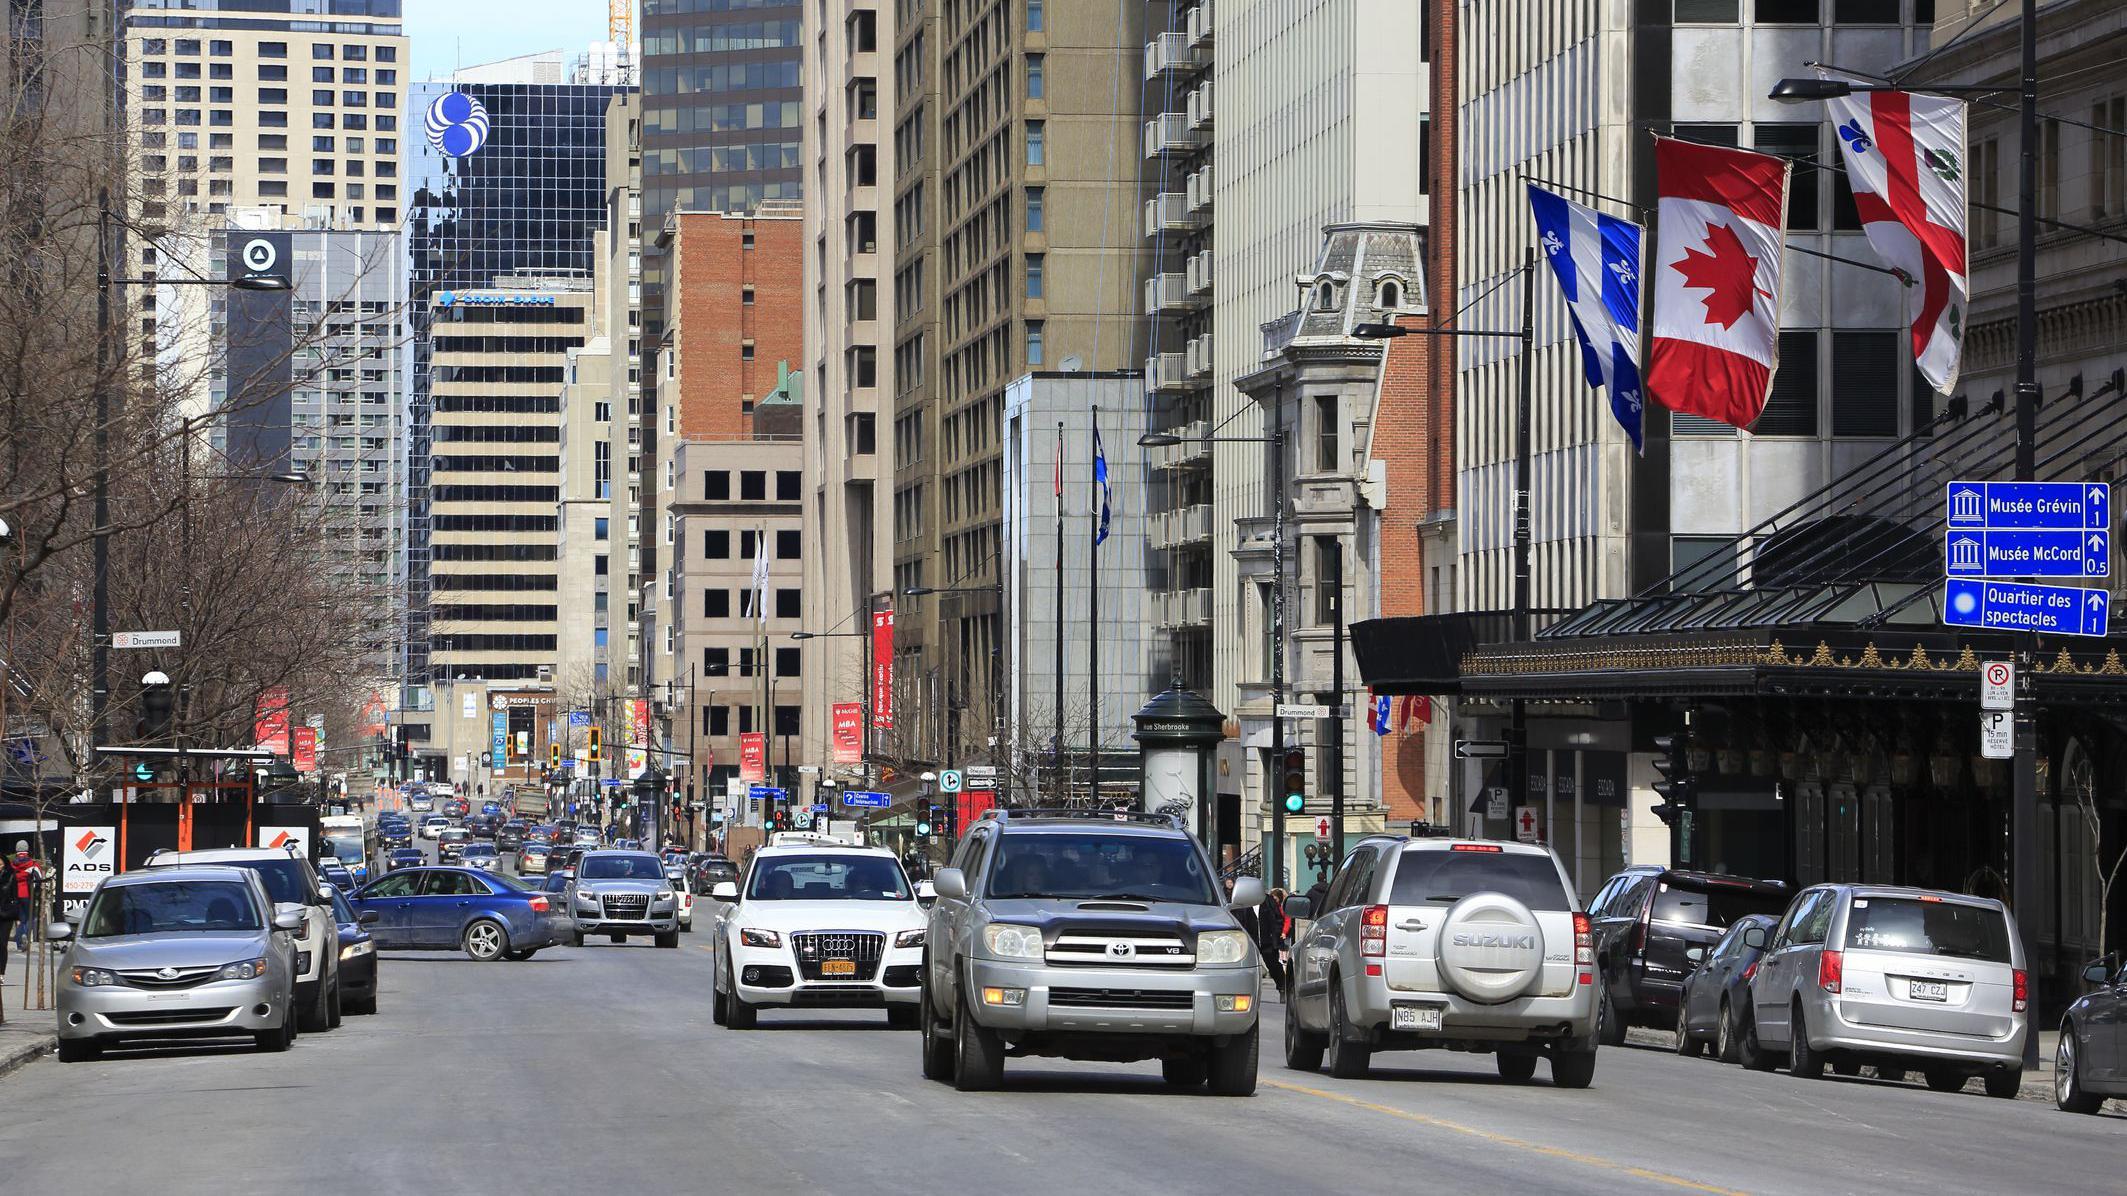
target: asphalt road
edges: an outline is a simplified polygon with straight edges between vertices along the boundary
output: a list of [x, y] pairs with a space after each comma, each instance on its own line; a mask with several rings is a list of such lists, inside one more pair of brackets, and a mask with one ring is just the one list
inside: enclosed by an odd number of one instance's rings
[[1287, 1071], [1273, 1051], [1282, 1009], [1267, 1005], [1262, 1089], [1250, 1100], [1168, 1092], [1155, 1069], [1013, 1060], [1004, 1092], [965, 1095], [919, 1078], [916, 1034], [886, 1031], [880, 1012], [768, 1014], [751, 1033], [713, 1027], [707, 1003], [711, 956], [697, 932], [677, 952], [640, 945], [552, 949], [527, 962], [476, 964], [460, 954], [387, 953], [381, 1011], [267, 1057], [232, 1045], [117, 1052], [92, 1065], [38, 1060], [0, 1082], [0, 1171], [6, 1191], [286, 1192], [296, 1190], [477, 1193], [602, 1192], [1268, 1192], [1432, 1190], [1463, 1192], [1695, 1191], [1924, 1193], [2121, 1191], [2127, 1156], [2127, 1117], [2074, 1118], [2044, 1105], [1855, 1079], [1803, 1082], [1641, 1048], [1604, 1049], [1592, 1090], [1500, 1084], [1488, 1056], [1384, 1055], [1376, 1079], [1352, 1082]]

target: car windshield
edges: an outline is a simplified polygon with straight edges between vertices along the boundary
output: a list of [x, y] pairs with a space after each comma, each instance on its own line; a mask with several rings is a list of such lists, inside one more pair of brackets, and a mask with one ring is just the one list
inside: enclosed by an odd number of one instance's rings
[[990, 898], [1112, 899], [1221, 905], [1214, 882], [1192, 840], [1165, 836], [1043, 832], [1000, 836], [987, 893]]
[[83, 938], [94, 938], [161, 933], [196, 933], [261, 930], [260, 916], [247, 887], [230, 881], [176, 881], [170, 882], [107, 886], [97, 897], [84, 920], [81, 932]]
[[248, 868], [260, 874], [269, 897], [276, 905], [287, 903], [306, 904], [316, 896], [306, 869], [298, 861], [291, 859], [233, 861], [233, 866]]
[[665, 879], [663, 865], [655, 856], [644, 854], [600, 854], [585, 857], [580, 866], [580, 877], [584, 880], [604, 880], [623, 879], [661, 882]]
[[2004, 914], [1999, 909], [1948, 902], [1898, 897], [1855, 897], [1848, 915], [1846, 948], [1974, 959], [2005, 964], [2011, 962], [2010, 940]]
[[360, 836], [327, 836], [325, 841], [332, 855], [341, 861], [349, 863], [359, 862], [365, 858], [365, 846]]
[[1665, 882], [1657, 893], [1650, 915], [1653, 921], [1690, 924], [1724, 930], [1740, 918], [1754, 914], [1779, 914], [1785, 910], [1789, 900], [1785, 893], [1754, 890], [1746, 887], [1715, 884], [1701, 885]]
[[330, 893], [330, 898], [334, 912], [335, 921], [340, 924], [351, 924], [356, 922], [357, 918], [343, 893], [335, 887]]
[[749, 900], [910, 900], [912, 895], [899, 865], [889, 858], [855, 855], [777, 855], [757, 860], [747, 895]]
[[1548, 855], [1495, 851], [1407, 849], [1401, 853], [1388, 901], [1393, 905], [1452, 904], [1475, 892], [1498, 892], [1514, 898], [1533, 911], [1571, 911], [1577, 908]]

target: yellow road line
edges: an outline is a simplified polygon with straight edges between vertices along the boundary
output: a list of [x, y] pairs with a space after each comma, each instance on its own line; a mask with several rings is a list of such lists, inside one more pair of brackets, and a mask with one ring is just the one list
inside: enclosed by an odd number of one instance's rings
[[1683, 1177], [1509, 1136], [1446, 1120], [1325, 1090], [1265, 1079], [1264, 1086], [1320, 1098], [1349, 1106], [1531, 1152], [1690, 1191], [1731, 1196], [1742, 1196], [1740, 1192], [1703, 1183]]

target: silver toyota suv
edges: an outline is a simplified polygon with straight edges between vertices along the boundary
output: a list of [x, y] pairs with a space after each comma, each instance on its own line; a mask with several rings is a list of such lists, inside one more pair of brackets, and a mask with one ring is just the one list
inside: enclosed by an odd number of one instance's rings
[[1538, 1058], [1549, 1058], [1555, 1086], [1582, 1089], [1592, 1082], [1596, 1051], [1597, 992], [1591, 928], [1555, 855], [1544, 847], [1501, 842], [1377, 835], [1363, 840], [1348, 853], [1318, 912], [1288, 900], [1288, 914], [1313, 917], [1313, 923], [1293, 950], [1293, 989], [1284, 1024], [1287, 1066], [1312, 1071], [1327, 1058], [1332, 1075], [1363, 1077], [1375, 1051], [1440, 1048], [1495, 1053], [1500, 1076], [1515, 1083], [1532, 1078]]
[[919, 1009], [924, 1075], [967, 1091], [993, 1088], [1000, 1082], [1006, 1055], [1125, 1062], [1158, 1059], [1169, 1084], [1251, 1096], [1257, 1083], [1259, 962], [1254, 945], [1230, 911], [1259, 904], [1264, 890], [1255, 878], [1239, 879], [1229, 900], [1204, 850], [1169, 815], [1078, 811], [996, 810], [979, 819], [934, 881], [938, 896], [926, 932]]

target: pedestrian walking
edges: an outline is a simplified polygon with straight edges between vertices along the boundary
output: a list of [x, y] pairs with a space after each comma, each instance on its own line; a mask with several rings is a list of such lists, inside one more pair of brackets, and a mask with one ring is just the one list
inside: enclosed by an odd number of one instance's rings
[[8, 948], [14, 937], [15, 926], [27, 913], [19, 896], [18, 871], [16, 859], [26, 854], [26, 844], [18, 844], [18, 856], [0, 860], [0, 982], [5, 980], [9, 957]]
[[1285, 953], [1290, 933], [1290, 923], [1284, 911], [1284, 905], [1287, 894], [1284, 889], [1272, 888], [1268, 893], [1264, 904], [1257, 913], [1258, 925], [1256, 940], [1265, 967], [1275, 987], [1282, 993], [1286, 985]]
[[17, 920], [13, 935], [16, 951], [28, 952], [30, 936], [37, 910], [41, 908], [43, 887], [45, 880], [43, 866], [31, 856], [28, 841], [19, 839], [15, 845], [15, 854], [11, 863], [14, 874], [13, 884], [17, 901]]

